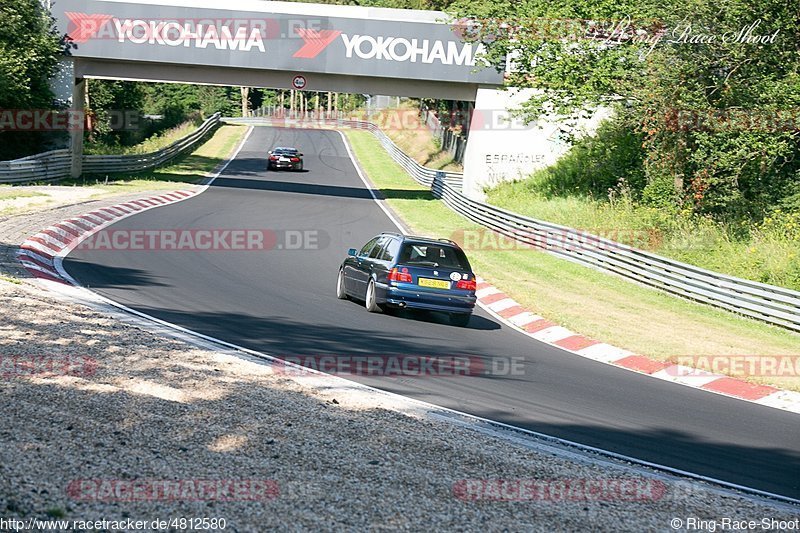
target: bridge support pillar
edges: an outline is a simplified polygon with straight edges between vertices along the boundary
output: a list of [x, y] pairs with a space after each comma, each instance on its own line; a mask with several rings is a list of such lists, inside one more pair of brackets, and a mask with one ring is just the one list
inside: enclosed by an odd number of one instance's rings
[[83, 119], [85, 112], [86, 82], [85, 78], [75, 78], [75, 82], [72, 89], [72, 103], [71, 108], [73, 112], [74, 116], [80, 117], [80, 124], [73, 124], [70, 133], [71, 164], [70, 175], [73, 179], [81, 176], [82, 172], [84, 129], [85, 120]]

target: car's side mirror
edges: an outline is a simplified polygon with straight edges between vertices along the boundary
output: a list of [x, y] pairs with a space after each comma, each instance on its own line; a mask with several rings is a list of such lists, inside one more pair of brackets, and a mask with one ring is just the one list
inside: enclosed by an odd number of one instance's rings
[[301, 153], [298, 153], [298, 156], [302, 156], [305, 154]]
[[357, 250], [354, 248], [350, 248], [348, 251], [348, 256], [353, 256], [353, 257], [357, 255]]

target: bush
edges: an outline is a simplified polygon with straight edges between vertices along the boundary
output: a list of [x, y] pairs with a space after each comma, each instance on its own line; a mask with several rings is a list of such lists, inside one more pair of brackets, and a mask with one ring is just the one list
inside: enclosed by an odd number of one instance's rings
[[622, 181], [628, 185], [635, 195], [644, 186], [643, 153], [641, 148], [642, 136], [632, 131], [623, 118], [615, 118], [602, 123], [595, 135], [578, 140], [570, 151], [555, 164], [535, 173], [531, 178], [535, 184], [535, 189], [545, 196], [590, 196], [596, 198], [604, 198]]
[[[652, 160], [652, 152], [643, 163], [641, 145], [635, 145], [637, 135], [626, 132], [620, 120], [614, 120], [602, 125], [595, 136], [580, 141], [554, 165], [535, 172], [526, 180], [502, 184], [488, 191], [490, 203], [522, 214], [598, 234], [694, 265], [748, 279], [800, 290], [800, 180], [783, 190], [770, 192], [773, 199], [787, 193], [775, 208], [762, 194], [757, 201], [727, 187], [725, 180], [717, 182], [712, 172], [699, 171], [685, 183], [677, 182], [669, 170], [673, 161]], [[640, 242], [625, 242], [625, 235], [633, 235]], [[649, 179], [643, 179], [645, 166]], [[624, 172], [622, 165], [632, 165]]]

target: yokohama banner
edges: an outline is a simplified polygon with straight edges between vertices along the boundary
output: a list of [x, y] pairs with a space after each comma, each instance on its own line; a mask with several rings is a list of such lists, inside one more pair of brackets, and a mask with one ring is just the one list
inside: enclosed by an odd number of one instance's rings
[[[165, 5], [87, 0], [60, 0], [52, 6], [60, 31], [69, 35], [73, 43], [72, 56], [82, 58], [228, 67], [472, 83], [500, 84], [503, 76], [492, 68], [481, 67], [479, 46], [461, 41], [458, 31], [441, 21], [446, 15], [433, 12], [386, 10], [325, 5], [314, 6], [314, 15], [309, 14], [308, 4], [264, 3], [279, 11], [241, 11], [233, 9], [201, 9], [184, 5]], [[235, 9], [237, 0], [225, 3]], [[390, 17], [406, 17], [399, 21]], [[248, 8], [259, 5], [249, 2]]]

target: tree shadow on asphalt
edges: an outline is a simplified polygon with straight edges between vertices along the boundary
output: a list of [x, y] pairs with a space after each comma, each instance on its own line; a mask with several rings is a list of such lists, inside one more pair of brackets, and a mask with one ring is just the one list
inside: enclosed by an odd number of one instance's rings
[[[244, 179], [244, 181], [251, 181], [256, 182], [266, 179], [305, 179], [328, 180], [345, 178], [349, 176], [353, 179], [358, 179], [350, 159], [346, 157], [329, 157], [322, 156], [306, 157], [304, 161], [304, 168], [300, 171], [285, 169], [268, 169], [266, 151], [263, 156], [259, 154], [254, 156], [242, 151], [236, 159], [231, 160], [225, 171], [213, 185], [218, 185], [217, 181]], [[341, 166], [332, 164], [342, 162]], [[248, 178], [261, 178], [251, 180]]]
[[[362, 186], [353, 186], [331, 185], [324, 183], [312, 183], [293, 181], [305, 179], [305, 174], [317, 170], [307, 164], [302, 173], [284, 171], [266, 171], [265, 160], [260, 158], [244, 158], [240, 157], [235, 160], [236, 165], [231, 164], [224, 175], [215, 180], [211, 187], [218, 188], [246, 189], [268, 191], [373, 200], [369, 189]], [[413, 189], [371, 189], [376, 195], [389, 199], [424, 199], [435, 200], [427, 190]], [[346, 170], [337, 169], [326, 165], [338, 174], [345, 174]], [[328, 177], [320, 176], [318, 171], [314, 179], [319, 181]], [[349, 158], [341, 158], [347, 160], [351, 173], [352, 167]]]
[[[416, 321], [430, 323], [446, 325], [450, 326], [454, 328], [453, 332], [457, 334], [459, 330], [465, 329], [480, 330], [487, 331], [500, 329], [501, 325], [495, 321], [476, 314], [472, 315], [467, 326], [455, 326], [450, 323], [448, 313], [413, 309], [402, 309], [394, 307], [389, 307], [384, 310], [384, 314], [404, 320]], [[348, 303], [359, 306], [364, 306], [363, 301], [356, 300], [348, 298]]]
[[[157, 287], [165, 287], [170, 286], [158, 280], [159, 276], [155, 276], [140, 269], [102, 265], [98, 265], [92, 262], [77, 258], [71, 255], [64, 259], [63, 265], [67, 273], [78, 271], [82, 273], [82, 278], [91, 277], [92, 281], [91, 285], [84, 285], [88, 288], [109, 289], [133, 289], [140, 286]], [[92, 276], [86, 276], [89, 272]]]
[[215, 181], [213, 185], [215, 187], [242, 188], [254, 190], [293, 193], [310, 195], [331, 196], [360, 199], [369, 200], [373, 200], [369, 190], [362, 187], [353, 187], [326, 185], [309, 183], [301, 183], [286, 181], [262, 180], [250, 180], [225, 177]]
[[[483, 357], [488, 355], [473, 349], [461, 350], [456, 354], [444, 339], [438, 344], [433, 344], [430, 339], [402, 337], [392, 332], [371, 331], [367, 333], [362, 329], [350, 328], [334, 324], [327, 325], [310, 323], [277, 316], [263, 316], [234, 312], [202, 310], [182, 310], [157, 308], [140, 305], [131, 305], [135, 310], [198, 332], [274, 356], [319, 354], [324, 353], [340, 354], [427, 355], [435, 355], [439, 352], [448, 355], [461, 355]], [[464, 329], [446, 324], [447, 333], [457, 333]], [[385, 320], [405, 320], [400, 317], [384, 316]], [[480, 325], [491, 321], [474, 316]]]
[[[646, 428], [628, 430], [603, 424], [575, 424], [531, 421], [524, 412], [482, 408], [480, 416], [543, 434], [618, 454], [732, 483], [798, 499], [800, 495], [800, 452], [795, 441], [795, 449], [772, 447], [745, 446], [729, 443], [709, 435], [697, 436], [671, 428], [672, 420], [692, 419], [692, 413], [664, 413], [658, 423]], [[743, 434], [771, 436], [770, 423], [759, 424], [760, 420], [769, 418], [773, 415], [784, 418], [786, 425], [782, 428], [786, 434], [800, 431], [797, 415], [767, 407], [732, 400], [736, 405], [719, 416], [732, 418], [731, 423], [745, 428]], [[753, 478], [760, 478], [760, 487], [753, 486]], [[703, 406], [698, 404], [697, 409], [702, 410]]]

